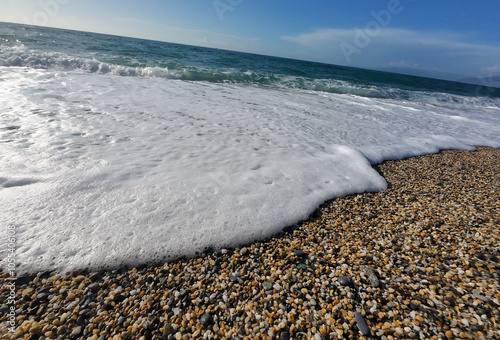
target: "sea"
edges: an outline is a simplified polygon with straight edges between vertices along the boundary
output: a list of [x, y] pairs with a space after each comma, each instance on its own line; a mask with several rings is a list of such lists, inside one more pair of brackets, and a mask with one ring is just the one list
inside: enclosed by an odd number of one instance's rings
[[0, 230], [1, 234], [0, 268], [12, 268], [10, 259], [15, 258], [16, 273], [112, 268], [167, 261], [208, 251], [216, 251], [267, 238], [308, 217], [322, 203], [333, 198], [361, 192], [377, 192], [387, 188], [387, 183], [371, 166], [377, 163], [450, 149], [473, 150], [475, 145], [500, 147], [500, 89], [340, 66], [155, 41], [59, 29], [0, 23]]

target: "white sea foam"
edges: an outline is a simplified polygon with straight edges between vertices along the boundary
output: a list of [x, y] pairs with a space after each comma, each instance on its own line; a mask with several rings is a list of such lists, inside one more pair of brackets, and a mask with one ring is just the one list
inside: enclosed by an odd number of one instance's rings
[[[442, 102], [434, 97], [423, 97], [411, 102], [298, 90], [266, 89], [250, 86], [88, 74], [72, 71], [38, 70], [0, 66], [0, 215], [4, 236], [8, 226], [16, 226], [17, 258], [20, 272], [55, 269], [62, 271], [86, 267], [95, 268], [134, 264], [192, 254], [207, 247], [228, 247], [268, 236], [308, 216], [316, 207], [327, 199], [352, 193], [386, 189], [386, 182], [369, 164], [387, 160], [434, 152], [444, 148], [470, 149], [473, 144], [500, 147], [500, 105], [496, 100], [484, 99], [487, 103], [479, 105], [480, 99]], [[6, 256], [2, 253], [0, 265], [6, 267]]]

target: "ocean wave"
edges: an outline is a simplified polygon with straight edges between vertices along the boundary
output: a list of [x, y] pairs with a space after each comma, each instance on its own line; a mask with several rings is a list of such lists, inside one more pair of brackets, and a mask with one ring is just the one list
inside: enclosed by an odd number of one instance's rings
[[476, 110], [480, 109], [484, 112], [491, 109], [496, 110], [500, 109], [500, 100], [497, 98], [478, 96], [466, 96], [440, 92], [433, 92], [433, 93], [418, 91], [414, 91], [409, 94], [409, 100], [415, 102], [419, 102], [437, 107], [448, 109], [455, 109], [459, 107], [468, 107], [475, 111]]
[[351, 94], [368, 97], [393, 97], [395, 93], [390, 90], [375, 86], [358, 86], [347, 81], [330, 79], [312, 79], [302, 76], [283, 75], [266, 72], [256, 72], [249, 70], [226, 69], [218, 70], [181, 65], [171, 63], [172, 68], [165, 66], [150, 66], [144, 65], [130, 66], [126, 64], [140, 64], [135, 60], [122, 61], [121, 65], [116, 63], [116, 61], [106, 62], [93, 57], [86, 58], [70, 56], [62, 53], [52, 52], [48, 53], [30, 50], [23, 46], [11, 46], [0, 49], [0, 65], [9, 67], [25, 67], [37, 69], [45, 69], [67, 71], [73, 71], [77, 70], [85, 72], [101, 74], [108, 74], [121, 76], [178, 79], [190, 81], [205, 81], [215, 83], [254, 84], [268, 86], [347, 94]]
[[[480, 87], [471, 87], [457, 95], [435, 91], [427, 91], [418, 87], [399, 86], [390, 82], [373, 81], [369, 79], [351, 79], [340, 74], [337, 79], [333, 76], [328, 75], [321, 78], [311, 76], [297, 65], [293, 67], [283, 66], [276, 71], [270, 71], [255, 65], [247, 65], [238, 58], [220, 58], [216, 61], [224, 63], [215, 65], [203, 66], [187, 65], [176, 59], [172, 59], [167, 56], [160, 58], [156, 55], [150, 59], [143, 56], [138, 57], [132, 53], [116, 55], [96, 52], [95, 48], [85, 55], [80, 54], [76, 56], [61, 52], [42, 51], [27, 47], [17, 39], [1, 37], [0, 46], [0, 66], [13, 67], [21, 67], [62, 71], [79, 71], [89, 73], [133, 77], [172, 79], [190, 81], [202, 81], [214, 83], [239, 84], [288, 89], [294, 89], [341, 94], [346, 94], [372, 98], [379, 98], [403, 100], [420, 100], [436, 106], [453, 107], [459, 104], [474, 105], [478, 102], [482, 105], [498, 107], [498, 98], [489, 101], [469, 99], [476, 97], [499, 97], [494, 93], [473, 93]], [[235, 67], [244, 65], [253, 69]]]

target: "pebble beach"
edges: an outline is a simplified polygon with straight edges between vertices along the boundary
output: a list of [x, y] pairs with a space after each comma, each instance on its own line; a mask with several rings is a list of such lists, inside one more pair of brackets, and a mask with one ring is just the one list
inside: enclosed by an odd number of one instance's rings
[[272, 238], [232, 249], [209, 251], [194, 258], [133, 268], [122, 268], [96, 272], [85, 270], [67, 274], [45, 272], [16, 277], [15, 332], [10, 332], [9, 304], [4, 303], [10, 295], [8, 272], [0, 272], [1, 288], [0, 335], [2, 339], [335, 339], [500, 339], [500, 149], [478, 147], [476, 151], [447, 151], [398, 161], [387, 161], [375, 167], [390, 185], [384, 192], [356, 194], [326, 202], [306, 221], [290, 227]]

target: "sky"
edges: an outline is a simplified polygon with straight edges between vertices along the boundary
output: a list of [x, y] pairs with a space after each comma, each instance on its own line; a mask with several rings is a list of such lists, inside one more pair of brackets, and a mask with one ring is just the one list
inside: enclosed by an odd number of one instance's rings
[[157, 40], [322, 62], [339, 65], [374, 69], [407, 71], [445, 78], [500, 76], [500, 0], [348, 0], [148, 0], [0, 0], [0, 21], [55, 27]]

